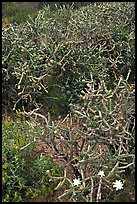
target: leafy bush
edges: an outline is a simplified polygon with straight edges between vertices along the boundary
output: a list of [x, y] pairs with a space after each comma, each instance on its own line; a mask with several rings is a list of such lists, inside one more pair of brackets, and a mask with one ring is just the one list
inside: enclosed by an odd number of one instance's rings
[[[34, 138], [38, 133], [35, 128], [31, 128], [26, 121], [21, 121], [19, 118], [17, 121], [13, 121], [9, 118], [3, 122], [2, 129], [3, 127], [2, 148], [2, 190], [3, 202], [16, 202], [25, 201], [27, 197], [29, 198], [38, 196], [39, 195], [45, 195], [45, 199], [49, 194], [53, 192], [53, 190], [59, 181], [55, 180], [49, 183], [50, 175], [55, 176], [61, 176], [61, 170], [57, 165], [53, 165], [52, 158], [40, 155], [39, 157], [35, 155], [35, 142]], [[45, 172], [49, 169], [49, 173]]]
[[[84, 79], [89, 79], [92, 72], [94, 79], [98, 83], [99, 80], [106, 80], [106, 87], [113, 86], [114, 79], [122, 75], [125, 77], [129, 69], [131, 70], [130, 81], [134, 80], [134, 67], [135, 51], [134, 47], [135, 39], [135, 19], [134, 2], [99, 2], [92, 4], [79, 9], [75, 9], [71, 6], [65, 6], [55, 7], [45, 6], [43, 10], [41, 10], [36, 18], [26, 22], [24, 25], [16, 26], [11, 25], [6, 30], [3, 26], [2, 39], [2, 49], [3, 53], [2, 58], [2, 67], [3, 79], [2, 83], [3, 87], [3, 103], [9, 101], [9, 106], [15, 109], [19, 109], [23, 106], [27, 109], [44, 106], [47, 109], [54, 109], [54, 106], [62, 104], [64, 105], [60, 108], [68, 107], [69, 102], [80, 100], [79, 96], [81, 91], [84, 87], [81, 81]], [[45, 101], [51, 96], [53, 101], [53, 106]], [[55, 91], [57, 86], [58, 92]]]

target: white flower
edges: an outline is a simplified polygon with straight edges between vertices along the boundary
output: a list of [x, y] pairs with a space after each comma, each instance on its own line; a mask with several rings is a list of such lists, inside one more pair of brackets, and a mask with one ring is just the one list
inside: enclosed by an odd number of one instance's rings
[[73, 182], [74, 187], [76, 184], [78, 186], [81, 182], [79, 178], [78, 179], [74, 179]]
[[104, 171], [99, 171], [98, 176], [102, 176], [101, 177], [105, 176]]
[[123, 189], [123, 183], [119, 180], [115, 180], [117, 181], [113, 182], [113, 188], [116, 188], [116, 190], [120, 190]]

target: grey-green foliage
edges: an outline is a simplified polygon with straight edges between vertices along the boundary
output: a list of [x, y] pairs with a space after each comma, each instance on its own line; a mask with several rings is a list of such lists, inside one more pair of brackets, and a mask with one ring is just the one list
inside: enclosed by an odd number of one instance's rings
[[[128, 81], [129, 73], [126, 80], [121, 77], [114, 82], [114, 89], [108, 88], [105, 81], [100, 80], [98, 88], [96, 86], [92, 74], [90, 80], [86, 81], [87, 87], [84, 91], [82, 91], [80, 96], [83, 101], [82, 105], [71, 104], [71, 113], [67, 115], [64, 119], [53, 122], [51, 126], [47, 126], [52, 140], [47, 144], [51, 143], [51, 147], [55, 154], [59, 158], [61, 162], [67, 163], [66, 168], [64, 168], [64, 176], [59, 184], [58, 188], [64, 185], [66, 179], [70, 184], [70, 188], [65, 189], [63, 193], [60, 195], [60, 199], [65, 196], [69, 195], [72, 202], [81, 202], [85, 201], [87, 202], [91, 201], [95, 202], [98, 200], [105, 202], [112, 200], [122, 201], [124, 196], [118, 195], [113, 188], [113, 183], [116, 179], [121, 180], [124, 185], [122, 191], [125, 195], [128, 192], [126, 188], [128, 178], [127, 171], [134, 168], [135, 162], [135, 155], [134, 151], [135, 147], [135, 91], [134, 83], [130, 85]], [[98, 172], [103, 170], [105, 174], [101, 181], [101, 188], [99, 188], [99, 179]], [[73, 174], [75, 179], [76, 178], [81, 180], [81, 185], [75, 186], [72, 181]], [[72, 171], [72, 175], [70, 176], [70, 171], [67, 167], [71, 167]], [[101, 192], [100, 198], [97, 198], [96, 194], [100, 194], [97, 192]], [[126, 201], [130, 200], [130, 196], [126, 196]], [[134, 175], [134, 171], [130, 173]], [[133, 190], [129, 187], [132, 192]]]
[[[73, 20], [78, 23], [73, 25], [73, 32], [79, 34], [81, 40], [83, 40], [84, 45], [80, 47], [83, 51], [83, 64], [87, 67], [96, 75], [101, 79], [107, 79], [108, 82], [110, 77], [113, 79], [112, 75], [114, 70], [118, 75], [123, 73], [127, 73], [126, 68], [124, 60], [127, 56], [128, 60], [128, 64], [129, 68], [132, 68], [134, 64], [135, 51], [134, 47], [135, 29], [134, 31], [135, 25], [135, 19], [134, 4], [130, 3], [126, 4], [127, 3], [109, 2], [110, 3], [103, 2], [105, 3], [100, 3], [94, 4], [91, 10], [91, 6], [84, 7], [78, 11], [76, 15], [74, 14]], [[113, 63], [114, 60], [115, 66]]]
[[[100, 2], [77, 9], [67, 6], [54, 7], [46, 6], [39, 13], [35, 19], [31, 19], [24, 24], [15, 27], [11, 25], [9, 28], [3, 28], [2, 37], [2, 49], [3, 53], [2, 57], [3, 87], [3, 97], [6, 101], [8, 97], [10, 106], [15, 108], [19, 101], [25, 101], [28, 106], [43, 103], [44, 98], [51, 96], [53, 85], [59, 87], [63, 97], [58, 96], [63, 104], [67, 105], [71, 98], [76, 101], [83, 87], [74, 81], [76, 80], [80, 82], [83, 78], [89, 78], [89, 73], [92, 72], [95, 80], [97, 81], [101, 79], [107, 81], [107, 86], [110, 86], [114, 82], [115, 78], [124, 75], [126, 76], [128, 69], [132, 70], [131, 80], [134, 80], [134, 67], [135, 51], [134, 47], [135, 41], [135, 18], [134, 3], [128, 2]], [[75, 90], [76, 95], [71, 92]], [[68, 80], [70, 84], [66, 84]]]

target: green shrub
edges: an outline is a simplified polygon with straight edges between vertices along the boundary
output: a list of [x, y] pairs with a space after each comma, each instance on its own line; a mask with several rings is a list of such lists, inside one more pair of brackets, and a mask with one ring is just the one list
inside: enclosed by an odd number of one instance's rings
[[[68, 182], [64, 194], [59, 196], [60, 199], [68, 195], [72, 201], [101, 201], [110, 201], [113, 195], [117, 202], [121, 193], [116, 194], [112, 186], [113, 179], [120, 179], [126, 185], [125, 170], [134, 170], [130, 173], [134, 175], [135, 157], [134, 153], [135, 139], [135, 92], [134, 87], [135, 47], [135, 14], [133, 2], [98, 2], [93, 5], [83, 7], [75, 10], [71, 7], [63, 6], [55, 8], [47, 6], [39, 12], [38, 16], [34, 19], [30, 18], [25, 24], [15, 27], [11, 25], [7, 28], [3, 27], [2, 38], [2, 75], [3, 73], [2, 83], [3, 105], [8, 103], [10, 108], [16, 109], [29, 110], [30, 111], [21, 113], [29, 117], [34, 116], [43, 118], [46, 123], [46, 128], [37, 123], [30, 126], [31, 123], [13, 123], [8, 130], [4, 131], [3, 144], [4, 148], [3, 153], [3, 189], [4, 201], [15, 201], [23, 200], [23, 196], [34, 197], [41, 193], [46, 195], [51, 193], [54, 188], [58, 189]], [[60, 172], [58, 168], [52, 166], [52, 159], [42, 156], [38, 158], [32, 154], [35, 144], [34, 139], [37, 133], [44, 143], [51, 149], [52, 153], [65, 162], [64, 176], [60, 177]], [[49, 112], [59, 113], [59, 107], [63, 112], [66, 107], [72, 112], [60, 121], [52, 121]], [[48, 118], [35, 112], [42, 107], [48, 114]], [[81, 185], [74, 186], [74, 178], [81, 180]], [[105, 173], [105, 177], [99, 177], [98, 173], [102, 169]], [[52, 169], [53, 170], [45, 175], [45, 171]], [[10, 164], [7, 162], [7, 158], [11, 158]], [[52, 177], [53, 183], [48, 182]], [[70, 168], [72, 171], [71, 177], [69, 172]], [[22, 159], [27, 157], [27, 162]], [[24, 173], [29, 171], [29, 176]], [[10, 152], [9, 157], [5, 153]], [[45, 183], [47, 188], [45, 193]], [[29, 143], [33, 144], [26, 146]], [[7, 141], [9, 145], [7, 148]]]
[[[19, 119], [15, 121], [9, 119], [3, 121], [2, 130], [3, 128], [2, 147], [2, 190], [3, 202], [17, 202], [24, 201], [28, 198], [34, 198], [40, 195], [45, 195], [45, 199], [49, 194], [53, 192], [54, 189], [58, 182], [58, 181], [54, 180], [51, 182], [49, 182], [50, 176], [61, 176], [61, 171], [59, 167], [54, 165], [51, 158], [43, 155], [39, 156], [39, 157], [35, 155], [35, 146], [34, 138], [40, 133], [34, 128], [30, 128], [30, 125], [28, 125], [27, 121], [22, 121]], [[45, 172], [49, 169], [49, 173]]]
[[[124, 185], [123, 190], [126, 195], [126, 188], [127, 184], [126, 177], [126, 170], [134, 169], [135, 165], [135, 90], [135, 85], [128, 83], [129, 74], [126, 80], [122, 77], [115, 80], [114, 89], [107, 88], [105, 81], [101, 80], [96, 88], [92, 75], [90, 80], [85, 82], [87, 87], [84, 91], [81, 92], [81, 97], [83, 101], [83, 105], [77, 104], [70, 104], [71, 112], [65, 118], [60, 121], [53, 122], [48, 128], [51, 139], [49, 143], [54, 153], [52, 154], [57, 156], [67, 164], [64, 170], [64, 177], [62, 177], [60, 182], [56, 189], [58, 189], [63, 186], [66, 181], [68, 181], [70, 185], [67, 189], [65, 189], [62, 195], [59, 195], [60, 200], [64, 197], [68, 195], [73, 202], [104, 201], [104, 202], [116, 199], [115, 201], [122, 201], [122, 193], [116, 192], [112, 185], [115, 180], [120, 180]], [[99, 178], [98, 171], [104, 171], [104, 177]], [[80, 185], [76, 186], [74, 184], [74, 179], [80, 180]], [[135, 170], [130, 173], [134, 175]], [[70, 174], [70, 168], [72, 173]], [[125, 199], [129, 199], [129, 197]]]
[[[31, 19], [23, 25], [17, 26], [11, 26], [2, 32], [2, 49], [3, 53], [2, 57], [3, 89], [3, 100], [7, 101], [8, 97], [10, 107], [17, 109], [22, 108], [23, 104], [26, 109], [34, 108], [34, 106], [43, 106], [47, 109], [54, 109], [54, 106], [58, 107], [62, 104], [68, 107], [69, 102], [80, 100], [79, 96], [80, 92], [83, 88], [82, 79], [89, 79], [92, 72], [94, 79], [98, 83], [99, 80], [104, 80], [107, 87], [111, 86], [112, 88], [116, 77], [119, 78], [122, 74], [125, 78], [129, 69], [131, 70], [130, 81], [134, 81], [134, 67], [135, 51], [134, 47], [135, 43], [135, 18], [134, 3], [130, 2], [100, 2], [77, 9], [67, 6], [55, 7], [45, 6], [43, 10], [39, 11], [38, 15], [35, 19]], [[53, 106], [46, 103], [46, 98], [52, 97], [53, 101]]]

